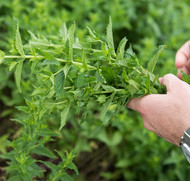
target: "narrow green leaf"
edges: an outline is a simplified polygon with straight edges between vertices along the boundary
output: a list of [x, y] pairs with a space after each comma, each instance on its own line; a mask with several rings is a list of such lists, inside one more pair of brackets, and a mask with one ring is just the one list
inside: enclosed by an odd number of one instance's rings
[[100, 113], [100, 118], [103, 123], [104, 121], [104, 119], [110, 105], [111, 105], [111, 101], [112, 102], [115, 95], [115, 93], [116, 92], [112, 93], [111, 97], [107, 100], [102, 109]]
[[102, 84], [103, 89], [107, 91], [114, 92], [112, 91], [116, 91], [117, 90], [113, 87], [108, 85], [104, 85]]
[[62, 180], [60, 181], [74, 181], [74, 179], [69, 175], [65, 172], [66, 173], [63, 173], [60, 179]]
[[85, 81], [84, 81], [86, 73], [86, 71], [85, 71], [81, 73], [80, 73], [77, 78], [76, 87], [79, 88], [80, 88], [85, 85]]
[[40, 162], [44, 163], [46, 166], [50, 168], [52, 172], [56, 172], [57, 168], [57, 165], [54, 164], [50, 162], [46, 161], [47, 162], [43, 161], [40, 160]]
[[132, 96], [139, 90], [140, 86], [140, 84], [135, 81], [131, 79], [129, 81], [128, 79], [129, 86], [128, 84], [127, 89]]
[[43, 64], [48, 65], [48, 64], [59, 65], [59, 62], [55, 59], [54, 55], [53, 55], [50, 53], [44, 50], [40, 49], [36, 49], [38, 48], [35, 49], [38, 54], [44, 56], [45, 60], [44, 59]]
[[71, 64], [69, 63], [67, 63], [62, 70], [57, 72], [54, 76], [54, 89], [56, 93], [56, 97], [59, 98], [63, 93], [64, 88], [67, 76], [68, 73], [71, 67]]
[[29, 45], [35, 48], [40, 48], [44, 49], [44, 47], [49, 47], [50, 45], [50, 43], [47, 39], [43, 38], [45, 39], [41, 39], [37, 38], [39, 39], [32, 39], [29, 41]]
[[151, 83], [152, 82], [154, 82], [156, 77], [154, 74], [146, 70], [145, 73], [146, 71], [146, 75], [149, 75]]
[[73, 162], [70, 162], [67, 166], [67, 168], [74, 170], [77, 175], [79, 175], [78, 168], [76, 166]]
[[[8, 159], [13, 160], [15, 159], [15, 151], [12, 150], [12, 151], [4, 153], [5, 154], [0, 154], [0, 158], [4, 159]], [[9, 144], [11, 144], [10, 141]], [[7, 141], [8, 141], [8, 140], [7, 139]]]
[[33, 56], [36, 57], [36, 52], [34, 46], [33, 48], [31, 44], [29, 44], [30, 51]]
[[21, 94], [21, 84], [20, 86], [21, 82], [21, 78], [22, 70], [24, 59], [20, 59], [22, 60], [19, 60], [18, 64], [17, 64], [15, 72], [14, 72], [16, 84], [19, 91]]
[[114, 69], [111, 67], [107, 67], [101, 66], [101, 73], [105, 79], [108, 84], [114, 83], [112, 82], [115, 80], [116, 76]]
[[65, 126], [68, 114], [70, 107], [70, 103], [68, 103], [65, 107], [61, 114], [61, 124], [59, 130], [60, 130]]
[[20, 111], [22, 111], [28, 114], [30, 111], [29, 107], [27, 106], [16, 106], [16, 110], [17, 109]]
[[114, 49], [112, 50], [114, 55], [115, 55], [115, 51], [113, 37], [112, 24], [112, 20], [110, 15], [109, 22], [107, 29], [107, 34], [106, 39], [107, 37], [108, 48]]
[[90, 29], [87, 25], [87, 28], [89, 32], [90, 35], [94, 38], [96, 38], [96, 36], [91, 29], [91, 27]]
[[125, 53], [126, 57], [131, 56], [129, 57], [134, 57], [135, 55], [134, 50], [133, 52], [132, 44], [130, 44], [128, 50], [127, 48], [127, 52], [126, 50]]
[[5, 53], [4, 52], [0, 50], [0, 64], [3, 63], [4, 57], [5, 57]]
[[128, 82], [129, 78], [128, 79], [127, 73], [125, 69], [123, 69], [122, 75], [122, 79], [123, 78], [125, 82]]
[[62, 96], [63, 92], [64, 85], [65, 81], [65, 74], [63, 70], [62, 70], [54, 76], [54, 87], [57, 99], [58, 98], [61, 96]]
[[125, 51], [125, 47], [127, 42], [127, 40], [125, 36], [120, 42], [118, 47], [117, 50], [117, 55], [116, 56], [117, 60], [120, 60], [124, 58]]
[[152, 74], [154, 70], [157, 63], [159, 57], [164, 49], [165, 48], [167, 47], [164, 45], [160, 45], [158, 49], [156, 54], [152, 57], [148, 64], [148, 71], [152, 72]]
[[153, 94], [158, 94], [158, 90], [151, 86], [150, 89], [150, 93]]
[[72, 61], [73, 61], [73, 50], [74, 38], [75, 28], [75, 24], [73, 24], [69, 29], [68, 35], [69, 45], [69, 60]]
[[146, 76], [145, 85], [146, 87], [150, 94], [150, 88], [151, 82], [149, 73], [147, 77]]
[[25, 120], [21, 119], [18, 119], [14, 118], [16, 119], [11, 119], [11, 121], [17, 122], [25, 126], [26, 124]]
[[64, 66], [63, 70], [65, 75], [65, 80], [70, 69], [72, 64], [68, 63]]
[[19, 26], [18, 22], [16, 18], [14, 18], [13, 22], [14, 20], [14, 24], [15, 28], [14, 29], [15, 33], [14, 31], [15, 41], [15, 46], [17, 50], [21, 56], [25, 56], [24, 52], [21, 38], [19, 30]]
[[22, 176], [18, 174], [18, 175], [11, 176], [7, 181], [21, 181], [22, 180]]
[[28, 31], [29, 35], [30, 33], [31, 39], [32, 39], [36, 40], [37, 38], [34, 33], [29, 30]]
[[98, 91], [101, 85], [101, 82], [99, 82], [94, 86], [93, 90], [95, 91]]
[[[57, 150], [55, 150], [61, 158], [62, 161], [65, 162], [67, 161], [67, 158], [65, 154]], [[69, 153], [67, 151], [64, 152]]]
[[49, 59], [45, 59], [43, 62], [43, 65], [59, 65], [59, 62], [54, 58], [47, 58]]
[[95, 74], [95, 76], [97, 80], [99, 83], [104, 81], [104, 78], [101, 73], [99, 69], [100, 68], [98, 68]]
[[138, 90], [140, 87], [140, 85], [135, 81], [131, 79], [127, 81], [129, 82], [128, 83], [134, 87], [134, 88]]
[[101, 50], [104, 56], [107, 56], [108, 54], [108, 48], [107, 44], [101, 43]]
[[49, 149], [45, 147], [40, 145], [41, 146], [38, 146], [31, 150], [31, 152], [37, 154], [37, 155], [41, 155], [46, 156], [50, 158], [56, 158], [56, 157]]
[[182, 71], [181, 70], [182, 76], [182, 80], [189, 84], [190, 84], [190, 76], [186, 74]]
[[9, 66], [9, 71], [12, 71], [16, 66], [18, 62], [14, 61], [15, 62], [11, 62]]
[[86, 69], [84, 70], [88, 70], [87, 60], [86, 59], [84, 50], [83, 48], [81, 54], [81, 58], [83, 65], [83, 67]]
[[38, 62], [39, 61], [35, 60], [33, 62], [32, 60], [31, 70], [31, 74], [33, 74], [35, 70], [36, 66]]
[[62, 38], [64, 41], [65, 43], [67, 40], [67, 27], [65, 22], [63, 22], [59, 30], [59, 33]]
[[45, 128], [39, 131], [39, 136], [58, 136], [60, 135], [55, 132], [47, 128]]

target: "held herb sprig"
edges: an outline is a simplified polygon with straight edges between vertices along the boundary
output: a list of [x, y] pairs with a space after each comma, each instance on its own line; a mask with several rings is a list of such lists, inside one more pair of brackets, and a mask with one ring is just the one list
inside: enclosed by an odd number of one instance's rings
[[[84, 40], [80, 40], [74, 36], [76, 26], [74, 23], [68, 30], [65, 23], [62, 24], [58, 35], [47, 37], [38, 37], [29, 31], [31, 38], [27, 44], [23, 45], [19, 31], [19, 26], [15, 18], [14, 23], [14, 43], [11, 51], [12, 55], [7, 55], [0, 50], [0, 62], [8, 65], [10, 71], [14, 70], [16, 84], [20, 93], [23, 93], [22, 82], [22, 69], [24, 70], [26, 65], [30, 64], [31, 73], [29, 80], [32, 94], [24, 93], [27, 106], [18, 106], [17, 109], [26, 113], [24, 118], [14, 120], [18, 122], [24, 127], [23, 133], [9, 144], [14, 149], [8, 153], [1, 156], [9, 160], [9, 165], [7, 168], [7, 172], [12, 180], [31, 180], [37, 177], [44, 177], [43, 172], [39, 167], [38, 163], [41, 162], [51, 169], [49, 176], [49, 180], [58, 180], [71, 179], [65, 169], [72, 169], [78, 174], [77, 167], [73, 164], [74, 153], [67, 153], [66, 156], [58, 151], [58, 155], [62, 160], [61, 164], [56, 165], [52, 163], [38, 160], [32, 157], [32, 154], [42, 155], [53, 159], [57, 156], [44, 145], [53, 137], [58, 135], [50, 130], [47, 124], [50, 114], [60, 114], [60, 130], [64, 127], [71, 109], [74, 109], [77, 114], [81, 116], [81, 122], [85, 121], [90, 109], [98, 111], [101, 122], [106, 123], [116, 113], [132, 98], [154, 93], [161, 93], [165, 91], [165, 87], [158, 83], [158, 76], [154, 75], [153, 72], [159, 57], [165, 46], [160, 46], [157, 52], [149, 62], [147, 69], [143, 68], [137, 57], [133, 51], [131, 46], [126, 50], [127, 39], [123, 37], [116, 50], [114, 46], [111, 17], [107, 29], [107, 34], [105, 38], [100, 37], [97, 33], [88, 27], [89, 34]], [[111, 105], [113, 108], [111, 112], [112, 116], [107, 116]], [[31, 173], [28, 173], [29, 169]]]
[[[86, 40], [80, 41], [74, 37], [75, 29], [75, 23], [68, 30], [65, 24], [62, 25], [58, 36], [53, 36], [48, 39], [44, 38], [39, 38], [30, 32], [31, 36], [31, 40], [23, 47], [18, 27], [18, 23], [15, 23], [15, 41], [13, 50], [10, 52], [18, 52], [18, 55], [6, 55], [1, 50], [1, 62], [3, 61], [8, 64], [11, 70], [15, 67], [15, 78], [18, 89], [21, 93], [21, 74], [23, 63], [27, 61], [31, 62], [31, 72], [35, 72], [37, 80], [39, 76], [44, 77], [43, 84], [48, 81], [52, 84], [47, 88], [52, 90], [50, 98], [56, 97], [56, 101], [60, 100], [64, 102], [64, 106], [65, 108], [63, 112], [68, 113], [70, 105], [74, 103], [80, 109], [86, 107], [90, 101], [95, 101], [106, 110], [105, 105], [105, 101], [110, 102], [110, 104], [117, 104], [119, 108], [127, 103], [127, 101], [134, 97], [138, 97], [143, 95], [162, 92], [165, 88], [158, 84], [157, 76], [153, 74], [154, 69], [158, 59], [165, 46], [160, 46], [157, 52], [149, 62], [147, 69], [143, 68], [131, 47], [125, 50], [127, 39], [123, 38], [119, 44], [117, 51], [115, 51], [112, 32], [112, 24], [110, 19], [105, 40], [100, 38], [97, 34], [88, 27], [90, 36], [87, 37]], [[41, 82], [39, 84], [33, 83], [35, 85], [34, 91], [43, 93]], [[65, 118], [63, 118], [61, 129], [64, 126]], [[104, 101], [103, 101], [98, 97], [104, 97]], [[103, 115], [100, 119], [104, 120]], [[50, 70], [54, 68], [54, 72]], [[49, 70], [47, 71], [47, 66]]]

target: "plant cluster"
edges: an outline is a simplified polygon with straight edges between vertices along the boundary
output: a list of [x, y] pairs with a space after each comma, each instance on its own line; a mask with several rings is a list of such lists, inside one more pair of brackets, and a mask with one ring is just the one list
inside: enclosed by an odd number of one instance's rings
[[[89, 35], [85, 40], [81, 41], [74, 36], [76, 24], [73, 24], [68, 30], [65, 23], [63, 23], [57, 36], [53, 36], [48, 39], [37, 37], [30, 31], [31, 37], [27, 44], [23, 45], [20, 34], [18, 22], [14, 18], [14, 43], [11, 51], [12, 55], [6, 55], [2, 50], [0, 53], [0, 62], [8, 65], [10, 71], [14, 70], [16, 84], [20, 93], [22, 92], [22, 70], [25, 62], [29, 63], [31, 70], [30, 74], [35, 78], [30, 78], [31, 82], [31, 94], [25, 98], [27, 106], [17, 106], [18, 110], [22, 111], [27, 114], [22, 118], [14, 119], [14, 121], [19, 122], [24, 128], [19, 137], [8, 145], [14, 149], [1, 157], [10, 160], [7, 172], [10, 176], [10, 180], [31, 180], [34, 178], [43, 176], [43, 172], [36, 163], [41, 162], [51, 169], [52, 173], [49, 176], [49, 180], [60, 180], [71, 179], [64, 169], [73, 169], [78, 173], [76, 166], [72, 163], [73, 157], [73, 153], [62, 154], [58, 152], [59, 156], [62, 158], [62, 162], [57, 165], [33, 158], [32, 154], [42, 155], [51, 158], [57, 158], [45, 145], [53, 137], [58, 135], [50, 130], [47, 125], [48, 117], [53, 112], [60, 112], [60, 117], [61, 121], [60, 130], [65, 126], [70, 109], [75, 109], [81, 118], [81, 122], [85, 121], [90, 109], [98, 111], [94, 108], [98, 106], [100, 111], [99, 116], [102, 123], [108, 122], [112, 118], [114, 113], [119, 112], [131, 98], [153, 93], [159, 93], [164, 90], [163, 86], [159, 85], [157, 78], [159, 77], [152, 74], [159, 56], [165, 46], [160, 46], [158, 51], [149, 62], [148, 69], [142, 67], [137, 57], [130, 46], [126, 51], [125, 48], [128, 39], [123, 38], [118, 46], [117, 51], [115, 51], [112, 29], [111, 17], [107, 29], [107, 36], [102, 38], [88, 27]], [[114, 107], [111, 115], [106, 116], [110, 106]]]
[[[0, 159], [1, 172], [0, 177], [5, 180], [9, 179], [18, 180], [26, 179], [47, 180], [58, 179], [62, 177], [66, 180], [71, 180], [70, 175], [76, 181], [93, 180], [163, 180], [178, 180], [182, 181], [189, 177], [189, 169], [183, 156], [178, 149], [143, 128], [142, 120], [138, 114], [125, 108], [125, 104], [130, 98], [157, 92], [161, 93], [166, 90], [157, 83], [157, 77], [151, 70], [162, 76], [167, 73], [176, 73], [174, 62], [175, 53], [182, 44], [189, 39], [189, 19], [190, 13], [188, 0], [178, 0], [174, 1], [168, 0], [155, 1], [143, 0], [136, 1], [130, 0], [107, 1], [101, 0], [92, 1], [88, 0], [55, 1], [49, 0], [37, 1], [7, 0], [0, 2], [0, 51], [1, 62], [0, 69], [0, 116], [1, 120], [0, 131], [0, 151], [5, 159]], [[107, 22], [111, 14], [113, 25], [114, 41], [108, 39], [108, 28], [105, 36]], [[168, 48], [162, 52], [164, 46], [159, 47], [155, 53], [150, 53], [161, 44], [166, 44]], [[12, 17], [16, 17], [20, 22], [19, 27], [15, 20], [12, 32]], [[133, 44], [133, 50], [125, 38], [120, 42], [123, 36], [127, 36], [128, 41]], [[25, 175], [26, 169], [33, 170], [34, 174]], [[72, 160], [75, 154], [74, 161], [79, 170], [79, 176]], [[157, 58], [162, 51], [161, 56], [156, 66]], [[189, 82], [189, 77], [184, 76], [184, 80]], [[72, 43], [73, 45], [73, 59], [72, 54]], [[62, 20], [68, 25], [68, 29]], [[72, 25], [75, 20], [76, 25]], [[21, 157], [23, 165], [21, 167]]]

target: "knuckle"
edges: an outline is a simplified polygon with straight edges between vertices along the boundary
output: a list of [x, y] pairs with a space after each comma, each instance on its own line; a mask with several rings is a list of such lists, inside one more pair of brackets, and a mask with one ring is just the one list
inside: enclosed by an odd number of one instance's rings
[[169, 79], [173, 77], [174, 77], [174, 75], [170, 73], [166, 74], [163, 78], [165, 79]]
[[163, 77], [163, 81], [162, 82], [166, 84], [167, 84], [171, 83], [173, 86], [173, 83], [178, 83], [178, 80], [176, 76], [170, 73], [168, 74], [167, 74]]

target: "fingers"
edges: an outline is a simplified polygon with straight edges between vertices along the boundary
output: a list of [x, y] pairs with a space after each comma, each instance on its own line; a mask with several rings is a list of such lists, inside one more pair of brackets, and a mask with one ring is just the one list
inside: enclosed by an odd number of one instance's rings
[[[151, 107], [155, 107], [162, 104], [162, 101], [166, 100], [166, 95], [156, 94], [150, 94], [152, 95], [147, 95], [140, 98], [133, 98], [127, 105], [128, 109], [129, 108], [137, 111], [142, 114], [141, 115], [148, 111]], [[172, 74], [168, 74], [163, 77], [159, 79], [160, 83], [166, 86], [167, 90], [167, 93], [169, 93], [173, 91], [176, 92], [180, 90], [178, 89], [182, 84], [181, 85], [182, 81], [181, 80]]]
[[190, 41], [187, 41], [178, 51], [175, 58], [175, 64], [177, 68], [181, 68], [185, 66], [186, 62], [190, 59]]

